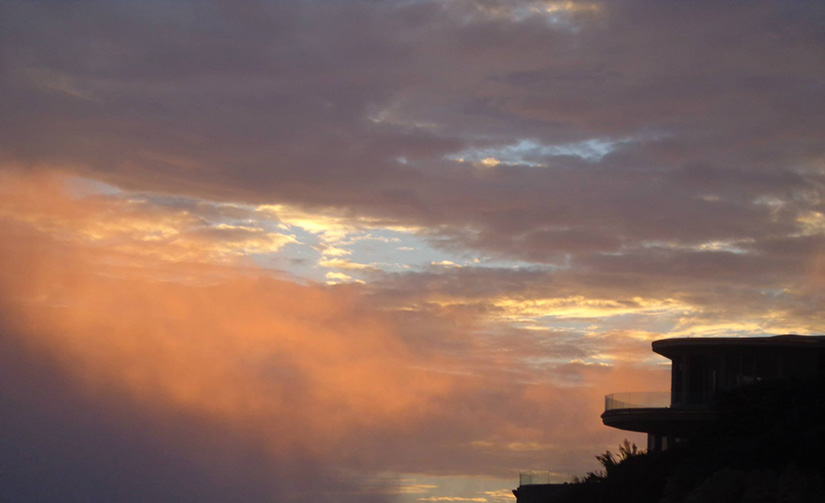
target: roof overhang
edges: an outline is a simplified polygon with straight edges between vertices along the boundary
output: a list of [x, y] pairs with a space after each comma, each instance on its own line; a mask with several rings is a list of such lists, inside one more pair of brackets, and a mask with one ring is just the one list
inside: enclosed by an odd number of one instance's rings
[[652, 348], [654, 352], [671, 359], [676, 355], [696, 350], [705, 350], [709, 349], [728, 350], [740, 348], [785, 348], [816, 349], [825, 350], [825, 336], [804, 336], [792, 334], [767, 337], [750, 337], [734, 338], [730, 337], [720, 338], [675, 338], [653, 341]]

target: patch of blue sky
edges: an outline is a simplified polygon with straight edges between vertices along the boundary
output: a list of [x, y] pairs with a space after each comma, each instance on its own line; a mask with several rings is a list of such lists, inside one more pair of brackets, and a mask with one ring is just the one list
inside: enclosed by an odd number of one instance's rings
[[564, 13], [550, 9], [533, 6], [522, 6], [511, 9], [511, 17], [514, 22], [519, 22], [539, 16], [543, 17], [548, 24], [557, 28], [565, 28], [575, 33], [580, 32], [580, 27], [574, 24], [568, 13]]
[[749, 325], [738, 329], [732, 328], [721, 330], [717, 333], [710, 334], [711, 336], [728, 337], [748, 337], [771, 336], [777, 335], [776, 331], [768, 327], [754, 327]]
[[426, 236], [417, 234], [386, 229], [374, 229], [359, 236], [355, 236], [351, 244], [345, 247], [353, 253], [349, 258], [355, 262], [373, 264], [378, 268], [387, 272], [400, 272], [406, 270], [416, 271], [434, 267], [478, 267], [512, 269], [536, 268], [535, 264], [523, 261], [489, 258], [480, 253], [463, 252], [453, 251], [433, 246]]
[[255, 264], [263, 268], [284, 271], [297, 280], [303, 280], [320, 283], [325, 281], [326, 270], [318, 267], [318, 262], [321, 257], [321, 252], [316, 248], [303, 243], [287, 243], [278, 252], [263, 254], [256, 254], [251, 257]]
[[425, 237], [412, 233], [386, 229], [373, 229], [351, 238], [351, 244], [344, 247], [353, 253], [349, 257], [353, 262], [370, 264], [386, 272], [400, 272], [408, 270], [420, 270], [435, 264], [454, 264], [458, 266], [466, 266], [474, 264], [476, 259], [465, 254], [438, 249], [430, 245]]
[[537, 264], [533, 262], [499, 258], [487, 258], [480, 261], [479, 266], [494, 269], [507, 269], [523, 271], [527, 270], [535, 272], [546, 271], [556, 271], [568, 268], [568, 265], [548, 264]]
[[653, 333], [666, 333], [675, 329], [680, 322], [680, 319], [685, 315], [685, 311], [683, 307], [678, 307], [670, 308], [665, 307], [658, 309], [646, 310], [642, 312], [626, 313], [620, 313], [613, 315], [603, 316], [603, 318], [609, 318], [611, 330], [616, 330], [641, 331]]
[[626, 313], [603, 313], [596, 317], [577, 317], [557, 316], [552, 314], [525, 316], [523, 320], [514, 322], [514, 325], [533, 330], [564, 331], [575, 332], [584, 334], [601, 332], [609, 322], [610, 330], [640, 331], [655, 334], [665, 334], [675, 329], [679, 325], [681, 311], [656, 310], [648, 312]]
[[118, 196], [123, 193], [119, 188], [93, 179], [77, 177], [72, 177], [66, 178], [65, 185], [68, 193], [74, 197], [80, 198], [97, 195], [114, 196]]
[[448, 156], [448, 159], [463, 162], [479, 163], [483, 165], [509, 164], [536, 167], [545, 167], [549, 158], [564, 156], [570, 156], [577, 157], [590, 162], [597, 162], [614, 150], [626, 140], [616, 140], [593, 138], [584, 141], [553, 145], [544, 144], [534, 139], [523, 139], [514, 144], [492, 147], [468, 149]]
[[766, 296], [777, 298], [784, 297], [788, 295], [788, 291], [783, 288], [764, 288], [759, 290], [759, 293]]
[[[752, 240], [746, 239], [744, 240], [724, 240], [710, 241], [698, 244], [692, 243], [685, 243], [653, 240], [641, 242], [639, 246], [646, 249], [656, 249], [682, 251], [705, 252], [723, 252], [735, 254], [747, 254], [751, 252], [743, 246], [750, 244]], [[620, 251], [615, 254], [621, 254], [624, 252]]]
[[597, 3], [540, 0], [523, 2], [499, 2], [494, 4], [476, 3], [476, 9], [489, 16], [501, 19], [507, 19], [516, 23], [537, 18], [544, 19], [551, 27], [567, 29], [575, 33], [580, 32], [580, 27], [574, 23], [575, 19], [572, 15], [578, 12], [587, 11], [595, 12], [601, 9]]
[[[368, 270], [377, 270], [388, 272], [422, 271], [440, 267], [480, 267], [513, 269], [536, 268], [534, 263], [501, 259], [492, 259], [479, 253], [453, 251], [436, 246], [424, 235], [415, 232], [382, 227], [365, 227], [357, 222], [352, 222], [351, 230], [343, 235], [332, 239], [315, 229], [306, 229], [296, 222], [286, 224], [278, 218], [278, 214], [257, 211], [256, 206], [238, 203], [224, 203], [189, 197], [124, 191], [114, 186], [91, 180], [79, 178], [70, 180], [70, 190], [78, 197], [108, 195], [141, 202], [158, 207], [173, 208], [190, 213], [200, 219], [205, 227], [231, 226], [253, 229], [290, 236], [294, 240], [269, 253], [252, 253], [248, 256], [258, 267], [285, 272], [298, 280], [324, 282], [329, 271], [343, 273], [357, 280], [369, 280]], [[330, 246], [343, 250], [343, 254], [326, 257], [344, 261], [341, 267], [323, 264], [324, 249]], [[357, 266], [346, 268], [346, 260]]]

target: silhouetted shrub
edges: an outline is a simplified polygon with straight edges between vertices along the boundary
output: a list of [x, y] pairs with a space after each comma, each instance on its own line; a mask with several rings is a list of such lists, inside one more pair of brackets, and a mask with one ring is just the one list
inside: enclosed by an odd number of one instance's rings
[[765, 381], [722, 395], [714, 405], [720, 418], [698, 436], [660, 453], [645, 453], [625, 439], [616, 454], [609, 450], [596, 456], [603, 470], [588, 473], [584, 478], [576, 478], [563, 499], [555, 499], [554, 503], [700, 503], [757, 503], [766, 502], [796, 503], [825, 502], [825, 378]]

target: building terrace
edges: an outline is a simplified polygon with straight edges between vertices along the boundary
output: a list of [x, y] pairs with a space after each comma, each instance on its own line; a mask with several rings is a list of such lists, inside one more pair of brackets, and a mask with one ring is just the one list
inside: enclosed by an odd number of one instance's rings
[[825, 336], [802, 336], [789, 334], [770, 337], [746, 338], [678, 338], [659, 340], [652, 343], [653, 351], [672, 360], [671, 392], [621, 393], [607, 395], [602, 420], [605, 425], [625, 430], [648, 433], [648, 451], [663, 450], [673, 443], [689, 437], [715, 417], [710, 405], [720, 394], [748, 384], [766, 380], [813, 376], [825, 369]]
[[[671, 391], [616, 393], [605, 396], [605, 410], [601, 417], [605, 425], [628, 431], [648, 433], [648, 452], [664, 451], [673, 444], [690, 438], [712, 424], [717, 418], [714, 402], [722, 395], [758, 382], [784, 380], [789, 390], [796, 390], [804, 396], [808, 385], [815, 376], [825, 376], [825, 336], [804, 336], [789, 334], [769, 337], [729, 338], [678, 338], [659, 340], [652, 343], [653, 351], [671, 360]], [[548, 477], [538, 477], [526, 474], [520, 478], [520, 486], [513, 491], [519, 503], [543, 503], [577, 501], [606, 501], [599, 489], [600, 485], [578, 483], [551, 484]]]

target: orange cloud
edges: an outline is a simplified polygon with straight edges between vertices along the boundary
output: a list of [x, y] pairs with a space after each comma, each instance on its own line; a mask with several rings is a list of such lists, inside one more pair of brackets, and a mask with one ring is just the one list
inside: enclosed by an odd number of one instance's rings
[[[283, 459], [294, 453], [361, 470], [512, 475], [513, 468], [545, 468], [571, 474], [592, 468], [592, 455], [626, 436], [603, 427], [599, 420], [604, 393], [647, 389], [657, 372], [647, 367], [596, 365], [555, 356], [555, 361], [528, 366], [530, 358], [542, 358], [541, 336], [521, 331], [519, 347], [509, 335], [500, 341], [482, 336], [490, 326], [482, 312], [446, 308], [420, 311], [383, 310], [356, 285], [298, 285], [233, 257], [164, 253], [164, 243], [144, 242], [142, 229], [168, 225], [173, 233], [190, 227], [189, 216], [176, 210], [145, 206], [136, 212], [118, 196], [74, 197], [60, 175], [3, 173], [5, 193], [0, 206], [0, 309], [18, 342], [59, 362], [65, 375], [92, 396], [105, 397], [157, 416], [182, 414], [255, 439], [273, 457]], [[105, 240], [88, 230], [106, 227]], [[605, 350], [622, 352], [624, 343], [614, 348], [605, 340]], [[627, 344], [637, 348], [638, 339], [628, 338]]]
[[[82, 382], [91, 392], [124, 394], [148, 408], [179, 410], [238, 428], [253, 430], [276, 450], [299, 448], [335, 452], [354, 430], [401, 428], [427, 413], [433, 399], [448, 392], [451, 384], [441, 375], [424, 372], [426, 357], [411, 350], [394, 333], [394, 326], [378, 312], [363, 304], [355, 290], [303, 286], [234, 268], [209, 263], [165, 262], [169, 258], [138, 246], [134, 222], [157, 228], [170, 218], [165, 214], [124, 218], [120, 201], [75, 199], [67, 194], [59, 177], [41, 175], [5, 176], [7, 195], [0, 207], [2, 214], [2, 304], [17, 332], [25, 334], [27, 344], [59, 357], [72, 377]], [[89, 229], [107, 228], [118, 246], [103, 247]]]
[[120, 253], [122, 258], [132, 255], [169, 261], [232, 263], [249, 254], [276, 252], [287, 243], [297, 242], [293, 236], [265, 230], [251, 225], [233, 225], [209, 222], [185, 209], [155, 205], [143, 200], [99, 194], [74, 197], [71, 189], [82, 193], [92, 182], [55, 174], [47, 171], [21, 176], [13, 171], [0, 172], [0, 192], [4, 199], [0, 206], [0, 217], [25, 224], [54, 238], [96, 248], [103, 248], [108, 253]]

